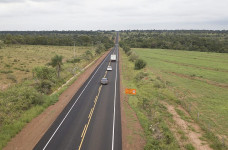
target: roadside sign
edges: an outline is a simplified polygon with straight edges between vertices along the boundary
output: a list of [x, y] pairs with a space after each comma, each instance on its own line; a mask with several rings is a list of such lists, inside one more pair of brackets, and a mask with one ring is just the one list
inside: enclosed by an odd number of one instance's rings
[[129, 94], [136, 95], [136, 89], [125, 89], [125, 94]]

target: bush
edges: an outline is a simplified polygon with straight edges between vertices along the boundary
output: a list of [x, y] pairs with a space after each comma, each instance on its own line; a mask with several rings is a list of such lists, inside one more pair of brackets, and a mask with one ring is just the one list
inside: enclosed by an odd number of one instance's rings
[[3, 70], [1, 71], [0, 72], [0, 73], [9, 74], [10, 73], [14, 73], [12, 72], [14, 71], [10, 70], [5, 71], [7, 70]]
[[67, 60], [67, 63], [78, 63], [82, 60], [79, 58], [75, 58], [73, 59]]
[[38, 79], [41, 80], [49, 80], [54, 81], [56, 77], [55, 69], [44, 66], [38, 66], [40, 67], [35, 67], [33, 70], [33, 76]]
[[195, 149], [192, 144], [188, 144], [184, 146], [186, 149], [187, 150], [195, 150]]
[[137, 60], [138, 58], [138, 56], [134, 53], [132, 53], [129, 57], [129, 61], [132, 61], [133, 62]]
[[51, 81], [47, 80], [45, 80], [41, 81], [41, 82], [37, 84], [37, 90], [42, 93], [48, 94], [51, 93], [51, 88], [53, 84]]
[[124, 45], [123, 49], [126, 54], [131, 50], [129, 46]]
[[96, 49], [95, 52], [97, 54], [101, 54], [104, 50], [105, 52], [105, 46], [103, 44], [99, 44]]
[[133, 53], [132, 52], [131, 50], [127, 52], [126, 55], [129, 56]]
[[93, 55], [91, 51], [87, 50], [84, 55], [84, 58], [87, 60], [91, 60], [93, 57]]
[[[11, 114], [12, 116], [9, 117], [17, 117], [13, 115], [12, 115], [13, 113], [22, 111], [27, 110], [33, 106], [31, 105], [39, 105], [43, 103], [44, 101], [43, 96], [34, 88], [30, 86], [26, 85], [19, 85], [12, 87], [5, 91], [1, 93], [0, 99], [1, 97], [0, 106], [0, 112], [4, 114]], [[15, 113], [17, 114], [19, 113]]]
[[135, 76], [135, 80], [138, 81], [142, 80], [144, 77], [148, 76], [148, 73], [140, 72]]
[[145, 67], [146, 66], [146, 62], [145, 61], [141, 59], [137, 59], [135, 62], [135, 69], [138, 70], [139, 70]]

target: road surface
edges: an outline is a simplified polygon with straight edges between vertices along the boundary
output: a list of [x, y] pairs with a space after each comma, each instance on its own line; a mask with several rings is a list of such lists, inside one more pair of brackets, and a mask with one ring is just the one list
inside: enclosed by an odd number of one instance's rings
[[[118, 32], [117, 35], [115, 46], [101, 63], [94, 71], [84, 84], [73, 97], [69, 103], [54, 122], [48, 130], [34, 148], [36, 150], [122, 150], [121, 125], [120, 102], [119, 89], [119, 70], [118, 61], [114, 62], [110, 62], [110, 54], [116, 54], [118, 60]], [[105, 76], [109, 79], [109, 85], [101, 85], [100, 82], [101, 78]], [[113, 70], [107, 72], [106, 69], [109, 64], [112, 66]]]

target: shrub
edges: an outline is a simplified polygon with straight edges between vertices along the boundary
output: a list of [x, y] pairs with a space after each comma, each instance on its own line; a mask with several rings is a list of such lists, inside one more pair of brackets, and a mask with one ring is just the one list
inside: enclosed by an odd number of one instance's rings
[[138, 70], [139, 70], [145, 67], [146, 66], [146, 62], [145, 61], [141, 59], [137, 59], [135, 62], [135, 69]]
[[91, 51], [87, 50], [84, 55], [84, 58], [87, 60], [91, 60], [93, 57], [93, 55]]
[[13, 73], [13, 71], [9, 70], [5, 71], [7, 70], [4, 70], [0, 71], [0, 72], [6, 74]]
[[129, 61], [132, 61], [133, 62], [137, 60], [138, 58], [138, 56], [134, 53], [132, 53], [129, 57]]
[[33, 72], [33, 76], [38, 79], [41, 80], [49, 80], [54, 81], [56, 77], [55, 69], [54, 68], [50, 68], [45, 66], [38, 66], [40, 67], [35, 67], [32, 72]]
[[187, 150], [195, 150], [195, 149], [192, 144], [188, 144], [184, 146], [186, 149]]
[[132, 54], [132, 51], [129, 51], [126, 53], [128, 57], [129, 56]]
[[165, 88], [165, 84], [158, 80], [155, 81], [153, 86], [156, 88]]
[[6, 69], [7, 68], [8, 68], [12, 67], [8, 64], [5, 64]]
[[96, 54], [100, 54], [101, 52], [105, 51], [105, 46], [103, 44], [99, 44], [96, 49], [95, 52]]
[[51, 93], [51, 88], [53, 84], [51, 81], [47, 80], [45, 80], [41, 81], [41, 82], [37, 84], [37, 90], [42, 93], [48, 94]]
[[148, 76], [148, 73], [140, 72], [135, 76], [135, 80], [138, 81], [142, 80], [144, 77]]
[[79, 58], [73, 58], [75, 59], [67, 60], [67, 63], [77, 63], [81, 61], [81, 59]]
[[[22, 111], [27, 110], [33, 105], [39, 105], [43, 103], [44, 101], [43, 96], [34, 88], [30, 86], [26, 85], [19, 85], [12, 87], [5, 91], [1, 93], [0, 98], [1, 98], [0, 105], [0, 112], [2, 112], [4, 114], [13, 114], [13, 113]], [[9, 117], [17, 117], [13, 115]]]
[[123, 49], [126, 54], [131, 50], [130, 47], [125, 45], [123, 48]]

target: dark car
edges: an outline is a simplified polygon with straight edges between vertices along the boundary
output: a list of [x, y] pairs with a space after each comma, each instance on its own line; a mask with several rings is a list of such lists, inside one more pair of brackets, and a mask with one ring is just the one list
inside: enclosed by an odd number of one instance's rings
[[106, 85], [104, 84], [108, 84], [108, 79], [106, 78], [102, 78], [101, 80], [101, 84]]

